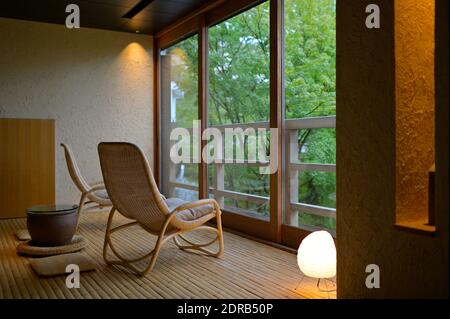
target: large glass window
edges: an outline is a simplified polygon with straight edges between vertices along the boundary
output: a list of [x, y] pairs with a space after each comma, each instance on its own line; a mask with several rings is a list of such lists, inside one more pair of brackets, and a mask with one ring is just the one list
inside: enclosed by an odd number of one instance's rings
[[336, 32], [335, 23], [336, 19], [335, 0], [285, 0], [284, 5], [285, 31], [284, 52], [285, 106], [286, 150], [287, 154], [286, 177], [287, 188], [286, 197], [285, 222], [292, 226], [309, 226], [335, 230], [336, 185], [335, 168], [336, 158], [336, 138], [335, 125], [336, 103], [335, 85], [336, 71]]
[[197, 151], [197, 144], [193, 145], [193, 139], [188, 136], [178, 139], [189, 145], [189, 154], [179, 154], [185, 157], [181, 163], [175, 164], [170, 157], [170, 150], [178, 141], [170, 141], [170, 135], [174, 128], [186, 128], [192, 137], [194, 121], [198, 119], [198, 36], [194, 35], [162, 51], [160, 55], [161, 60], [161, 122], [162, 144], [162, 191], [166, 196], [181, 198], [187, 200], [194, 200], [198, 198], [198, 164], [193, 162], [194, 151]]
[[[189, 37], [161, 51], [161, 157], [162, 188], [164, 195], [190, 200], [198, 199], [199, 181], [199, 166], [193, 156], [211, 154], [211, 152], [200, 152], [198, 140], [193, 138], [196, 127], [193, 121], [199, 119], [199, 114], [206, 114], [206, 127], [216, 129], [204, 144], [212, 145], [217, 136], [221, 137], [220, 151], [216, 149], [212, 152], [220, 159], [211, 163], [205, 158], [207, 166], [207, 184], [209, 197], [216, 199], [227, 214], [224, 224], [234, 226], [272, 240], [276, 237], [283, 242], [290, 243], [297, 240], [292, 238], [304, 232], [287, 226], [308, 229], [326, 229], [334, 232], [336, 221], [336, 0], [283, 0], [284, 24], [282, 74], [278, 74], [278, 68], [270, 71], [270, 41], [279, 46], [279, 39], [270, 39], [270, 29], [279, 27], [274, 19], [271, 27], [270, 1], [266, 1], [224, 20], [228, 12], [219, 5], [204, 14], [204, 21], [213, 25], [200, 26], [202, 33], [207, 35], [207, 51], [200, 55], [205, 61], [199, 61], [198, 35]], [[270, 176], [260, 170], [269, 165], [270, 145], [269, 120], [271, 108], [280, 107], [270, 103], [270, 73], [283, 78], [284, 122], [283, 146], [282, 163], [278, 163], [278, 173], [283, 175], [284, 185], [271, 185]], [[282, 197], [272, 201], [283, 200], [283, 225], [280, 235], [273, 225], [279, 222], [278, 215], [271, 215], [270, 198], [271, 187], [283, 188]], [[181, 163], [176, 164], [170, 157], [171, 149], [181, 142], [190, 150]], [[199, 92], [199, 67], [207, 61], [206, 92]], [[171, 141], [170, 136], [174, 128], [183, 129], [191, 135]], [[198, 96], [207, 96], [206, 110], [199, 110]], [[174, 37], [181, 33], [176, 29]]]
[[[245, 130], [257, 122], [268, 122], [270, 110], [269, 104], [270, 90], [269, 76], [270, 70], [269, 29], [269, 2], [266, 2], [233, 17], [208, 29], [208, 70], [209, 74], [208, 91], [208, 126], [219, 128], [224, 135], [226, 129], [239, 128]], [[211, 194], [226, 210], [255, 217], [269, 219], [269, 206], [268, 201], [270, 188], [269, 175], [261, 174], [257, 163], [252, 163], [248, 150], [256, 140], [238, 133], [231, 143], [225, 140], [224, 152], [227, 159], [235, 163], [211, 164], [208, 169]], [[245, 151], [240, 154], [237, 150], [240, 146]], [[241, 163], [236, 163], [237, 159], [242, 159]], [[231, 146], [231, 153], [227, 151]]]

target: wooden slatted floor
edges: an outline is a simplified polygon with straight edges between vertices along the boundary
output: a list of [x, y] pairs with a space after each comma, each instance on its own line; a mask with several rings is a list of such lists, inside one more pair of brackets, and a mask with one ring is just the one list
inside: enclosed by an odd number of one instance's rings
[[[0, 220], [0, 298], [336, 298], [335, 293], [326, 293], [318, 291], [315, 281], [302, 275], [298, 268], [295, 255], [230, 233], [225, 233], [225, 253], [220, 259], [197, 255], [179, 250], [171, 241], [163, 248], [153, 272], [144, 277], [138, 277], [119, 267], [106, 266], [102, 258], [103, 239], [107, 218], [107, 212], [82, 214], [78, 233], [88, 239], [90, 245], [83, 251], [97, 263], [97, 271], [82, 273], [79, 289], [66, 289], [64, 276], [42, 279], [37, 277], [29, 266], [29, 259], [17, 255], [15, 249], [18, 243], [13, 234], [16, 229], [26, 228], [26, 219]], [[134, 255], [149, 251], [153, 246], [155, 238], [136, 226], [113, 235], [119, 250]], [[199, 231], [190, 235], [192, 239], [208, 237], [208, 233]], [[125, 222], [126, 218], [120, 218], [118, 224]]]

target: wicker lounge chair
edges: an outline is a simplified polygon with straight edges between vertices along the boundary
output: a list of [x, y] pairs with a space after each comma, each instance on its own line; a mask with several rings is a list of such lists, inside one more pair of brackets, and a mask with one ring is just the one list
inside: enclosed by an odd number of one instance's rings
[[95, 205], [90, 207], [86, 209], [102, 209], [108, 207], [112, 205], [111, 201], [110, 201], [103, 182], [97, 182], [92, 184], [88, 184], [81, 174], [80, 170], [77, 164], [74, 156], [72, 151], [68, 145], [61, 143], [62, 148], [63, 146], [67, 167], [72, 180], [81, 193], [81, 196], [79, 204], [79, 213], [83, 210], [87, 204], [93, 204]]
[[[159, 191], [146, 158], [142, 151], [135, 145], [128, 143], [100, 143], [98, 148], [103, 176], [107, 190], [113, 204], [109, 217], [106, 230], [103, 254], [106, 264], [123, 265], [140, 275], [144, 275], [151, 271], [154, 266], [162, 245], [170, 239], [181, 249], [216, 257], [220, 256], [224, 249], [220, 207], [214, 199], [205, 199], [192, 202], [187, 202], [174, 198], [166, 199]], [[120, 255], [113, 244], [111, 238], [111, 234], [118, 230], [138, 224], [151, 234], [158, 236], [155, 247], [148, 253], [138, 258], [128, 259]], [[216, 235], [214, 239], [204, 243], [194, 243], [182, 235], [195, 229], [206, 229], [214, 231]], [[116, 211], [135, 221], [112, 228], [112, 221]], [[150, 258], [143, 269], [138, 269], [136, 263], [143, 261]], [[108, 246], [118, 260], [108, 260]], [[213, 252], [206, 247], [218, 242], [218, 250]], [[209, 221], [216, 218], [216, 228], [204, 225]]]

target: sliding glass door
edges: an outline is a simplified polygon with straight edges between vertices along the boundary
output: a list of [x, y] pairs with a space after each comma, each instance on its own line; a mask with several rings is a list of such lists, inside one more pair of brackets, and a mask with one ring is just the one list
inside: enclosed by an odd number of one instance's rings
[[[266, 2], [208, 28], [208, 126], [219, 130], [223, 139], [223, 163], [211, 163], [208, 170], [210, 195], [228, 212], [265, 220], [269, 220], [269, 196], [270, 188], [269, 175], [260, 173], [260, 166], [264, 165], [264, 161], [256, 156], [252, 151], [256, 146], [258, 138], [258, 127], [267, 128], [269, 119], [270, 109], [269, 101], [270, 93], [269, 75], [270, 71], [269, 3]], [[267, 137], [261, 135], [259, 139]]]
[[[161, 77], [160, 81], [161, 91], [161, 142], [162, 159], [161, 164], [162, 180], [162, 193], [169, 197], [178, 197], [188, 201], [198, 199], [198, 162], [195, 156], [198, 146], [192, 140], [193, 127], [198, 119], [198, 36], [194, 35], [160, 51], [160, 67]], [[177, 143], [180, 147], [177, 156], [170, 155]], [[171, 139], [171, 134], [176, 135], [176, 139]], [[186, 134], [173, 134], [178, 132]]]
[[286, 173], [285, 212], [284, 221], [286, 225], [312, 230], [317, 229], [327, 229], [334, 234], [336, 218], [336, 176], [335, 172], [336, 154], [336, 132], [335, 128], [336, 102], [336, 56], [335, 23], [336, 19], [335, 0], [284, 0], [284, 70], [285, 92], [285, 167]]
[[336, 80], [336, 17], [335, 0], [229, 0], [185, 21], [157, 38], [159, 99], [157, 105], [160, 129], [160, 185], [164, 194], [190, 200], [208, 197], [216, 199], [222, 208], [224, 226], [294, 247], [312, 230], [325, 229], [334, 234], [336, 219]]

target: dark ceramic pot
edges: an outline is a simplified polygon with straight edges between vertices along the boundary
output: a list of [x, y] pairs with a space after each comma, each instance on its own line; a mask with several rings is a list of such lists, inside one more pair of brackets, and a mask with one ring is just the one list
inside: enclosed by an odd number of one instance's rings
[[31, 244], [37, 246], [58, 246], [70, 244], [77, 228], [78, 218], [78, 205], [50, 205], [48, 206], [37, 206], [27, 209], [27, 225], [31, 238]]

